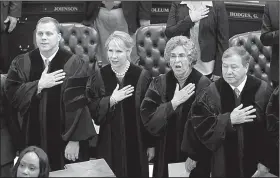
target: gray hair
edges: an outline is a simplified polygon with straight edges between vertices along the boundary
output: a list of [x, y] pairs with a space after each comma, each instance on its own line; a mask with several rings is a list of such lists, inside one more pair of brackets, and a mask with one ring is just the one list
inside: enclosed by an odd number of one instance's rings
[[117, 44], [121, 44], [122, 41], [124, 44], [125, 49], [128, 50], [132, 50], [133, 46], [134, 48], [135, 43], [133, 39], [132, 39], [130, 35], [125, 32], [119, 31], [114, 31], [108, 38], [105, 43], [105, 49], [108, 50], [109, 43], [112, 41], [116, 42]]
[[240, 57], [242, 61], [242, 65], [245, 66], [250, 62], [251, 56], [245, 49], [243, 46], [233, 46], [229, 48], [223, 53], [222, 59], [231, 57], [236, 55]]
[[36, 32], [37, 30], [37, 26], [42, 23], [44, 24], [45, 23], [49, 23], [50, 22], [54, 24], [56, 28], [58, 34], [59, 32], [60, 34], [60, 26], [59, 22], [55, 19], [51, 17], [45, 17], [41, 18], [37, 23], [36, 26]]
[[167, 42], [165, 49], [164, 54], [165, 61], [169, 63], [170, 61], [171, 51], [173, 50], [178, 46], [182, 46], [185, 50], [186, 54], [188, 55], [192, 66], [195, 65], [198, 57], [198, 53], [195, 46], [194, 42], [190, 39], [185, 36], [176, 36], [172, 38]]

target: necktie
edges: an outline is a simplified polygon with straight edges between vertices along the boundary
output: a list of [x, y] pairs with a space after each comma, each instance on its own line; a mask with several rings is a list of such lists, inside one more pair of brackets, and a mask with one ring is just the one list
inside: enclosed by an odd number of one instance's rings
[[234, 91], [237, 97], [238, 98], [240, 94], [240, 90], [239, 92], [238, 88], [234, 88]]
[[46, 68], [48, 66], [50, 62], [48, 58], [44, 60], [44, 64]]

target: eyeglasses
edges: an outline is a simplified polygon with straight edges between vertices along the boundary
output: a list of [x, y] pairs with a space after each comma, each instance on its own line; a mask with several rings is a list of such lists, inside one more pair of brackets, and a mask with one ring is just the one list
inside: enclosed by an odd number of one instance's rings
[[173, 54], [170, 55], [170, 60], [176, 60], [178, 58], [180, 60], [189, 60], [190, 56], [191, 55], [181, 54], [177, 55]]

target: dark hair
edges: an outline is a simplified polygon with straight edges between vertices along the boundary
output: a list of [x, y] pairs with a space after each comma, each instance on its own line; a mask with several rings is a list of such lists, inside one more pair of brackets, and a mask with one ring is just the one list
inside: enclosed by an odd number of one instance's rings
[[233, 47], [229, 47], [226, 51], [224, 51], [222, 58], [222, 59], [231, 57], [235, 55], [239, 56], [240, 57], [242, 61], [242, 65], [245, 66], [250, 63], [251, 56], [246, 50], [243, 46], [231, 46]]
[[21, 152], [16, 163], [12, 169], [12, 177], [17, 177], [17, 172], [20, 162], [24, 156], [26, 154], [30, 152], [34, 152], [38, 157], [39, 158], [39, 162], [40, 170], [38, 178], [39, 177], [49, 177], [50, 168], [49, 163], [48, 157], [46, 153], [40, 148], [35, 146], [30, 146], [21, 151]]

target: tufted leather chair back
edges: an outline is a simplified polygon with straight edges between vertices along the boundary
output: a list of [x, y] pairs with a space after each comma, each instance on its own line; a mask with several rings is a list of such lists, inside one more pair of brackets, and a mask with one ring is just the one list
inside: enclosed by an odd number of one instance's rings
[[153, 77], [155, 77], [161, 74], [163, 74], [170, 70], [170, 69], [165, 61], [164, 56], [164, 50], [166, 45], [167, 39], [165, 35], [165, 25], [159, 24], [155, 24], [157, 25], [151, 25], [142, 27], [137, 30], [136, 35], [136, 44], [137, 52], [140, 58], [139, 63], [139, 65], [145, 68], [152, 73]]
[[61, 27], [62, 40], [60, 42], [60, 47], [62, 47], [68, 50], [77, 55], [82, 56], [84, 60], [89, 61], [90, 65], [91, 68], [94, 69], [96, 61], [95, 55], [96, 53], [97, 45], [99, 42], [99, 37], [97, 31], [93, 28], [85, 26], [81, 24], [76, 23], [60, 23]]
[[243, 46], [249, 53], [252, 57], [250, 60], [249, 68], [248, 73], [252, 74], [252, 75], [264, 80], [271, 84], [271, 81], [269, 76], [270, 70], [270, 64], [272, 52], [272, 50], [270, 46], [265, 46], [261, 43], [260, 38], [261, 32], [259, 31], [252, 31], [254, 32], [249, 32], [235, 35], [229, 39], [229, 46]]
[[[85, 61], [89, 61], [90, 69], [91, 69], [95, 70], [98, 65], [96, 65], [96, 59], [95, 57], [97, 46], [99, 42], [99, 37], [97, 31], [93, 28], [85, 26], [79, 23], [60, 23], [61, 27], [60, 31], [61, 31], [62, 38], [59, 45], [60, 47], [72, 52], [73, 53], [82, 57]], [[35, 36], [35, 32], [34, 34], [34, 44], [36, 48]]]

